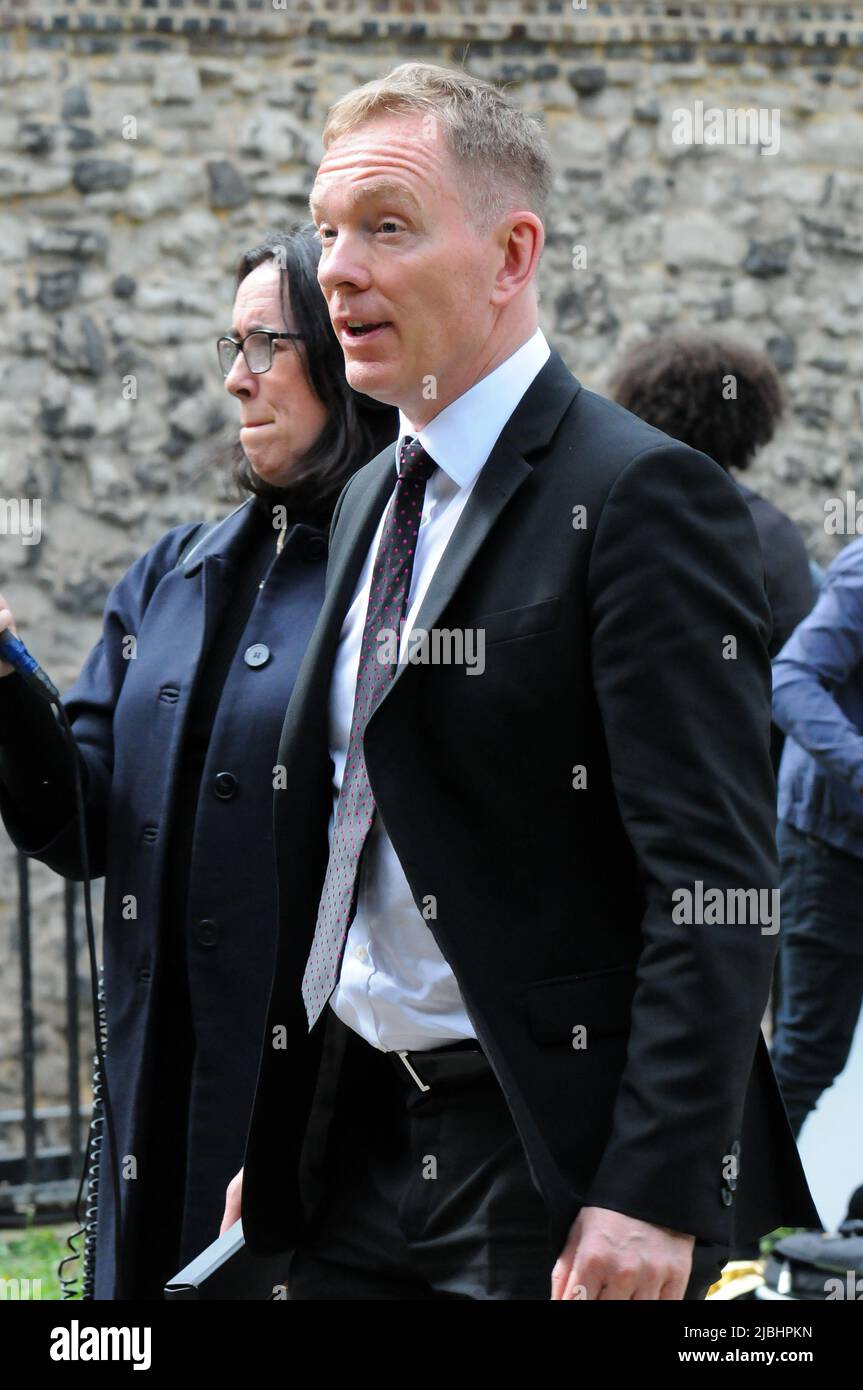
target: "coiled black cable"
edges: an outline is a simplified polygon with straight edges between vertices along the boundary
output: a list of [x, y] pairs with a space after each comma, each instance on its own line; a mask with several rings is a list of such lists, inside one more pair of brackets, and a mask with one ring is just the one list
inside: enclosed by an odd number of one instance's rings
[[[104, 1127], [104, 1109], [102, 1099], [102, 1084], [98, 1058], [98, 1053], [94, 1052], [92, 1078], [92, 1109], [85, 1162], [75, 1204], [75, 1218], [79, 1228], [67, 1237], [67, 1244], [72, 1253], [61, 1261], [58, 1270], [63, 1299], [78, 1299], [76, 1275], [63, 1276], [64, 1266], [81, 1258], [81, 1253], [75, 1242], [84, 1236], [81, 1300], [94, 1299], [96, 1247], [98, 1216], [99, 1171]], [[104, 986], [104, 970], [100, 967], [97, 1001], [98, 1023], [103, 1050], [107, 1048], [107, 1019]], [[81, 1205], [86, 1180], [85, 1206], [82, 1217]]]
[[[123, 1299], [123, 1279], [119, 1182], [119, 1156], [105, 1063], [107, 1039], [104, 981], [97, 964], [80, 755], [66, 711], [58, 696], [50, 701], [57, 709], [60, 724], [70, 744], [73, 758], [76, 813], [78, 825], [95, 1036], [94, 1077], [94, 1106], [86, 1154], [76, 1199], [75, 1217], [80, 1228], [66, 1239], [72, 1253], [63, 1258], [58, 1269], [63, 1299], [76, 1298], [75, 1278], [63, 1275], [64, 1266], [82, 1256], [74, 1242], [85, 1235], [85, 1259], [81, 1298], [92, 1298], [95, 1273], [95, 1252], [98, 1190], [103, 1126], [107, 1132], [114, 1205], [115, 1300]], [[82, 1222], [81, 1205], [85, 1181], [89, 1177], [87, 1214]]]

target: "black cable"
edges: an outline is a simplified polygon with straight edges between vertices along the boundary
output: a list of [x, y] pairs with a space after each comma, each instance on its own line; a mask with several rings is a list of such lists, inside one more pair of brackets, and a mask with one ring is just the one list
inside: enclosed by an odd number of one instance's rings
[[[89, 1175], [87, 1193], [87, 1203], [82, 1224], [86, 1232], [84, 1248], [82, 1299], [93, 1299], [95, 1295], [95, 1276], [99, 1185], [104, 1119], [104, 1109], [102, 1099], [102, 1079], [96, 1054], [93, 1060], [93, 1075], [92, 1079], [93, 1101], [88, 1147], [89, 1153]], [[100, 980], [98, 1000], [98, 1015], [103, 1047], [107, 1047], [107, 1019], [104, 983], [104, 970], [100, 968]], [[81, 1219], [76, 1210], [76, 1216], [80, 1223]]]
[[[119, 1156], [114, 1123], [113, 1108], [108, 1087], [100, 1012], [100, 987], [93, 916], [80, 755], [66, 711], [58, 696], [50, 700], [57, 708], [60, 724], [71, 746], [74, 770], [75, 800], [78, 825], [93, 1009], [96, 1057], [99, 1080], [99, 1096], [94, 1095], [94, 1103], [101, 1098], [110, 1149], [110, 1164], [114, 1204], [115, 1300], [123, 1297], [123, 1270], [121, 1256], [121, 1212], [119, 1186]], [[76, 1199], [75, 1217], [81, 1228], [66, 1239], [73, 1253], [62, 1260], [59, 1267], [60, 1273], [67, 1262], [79, 1258], [81, 1253], [73, 1243], [84, 1232], [89, 1232], [94, 1219], [84, 1225], [81, 1220], [81, 1200], [86, 1176], [91, 1159], [91, 1147], [89, 1141]], [[70, 1286], [74, 1281], [60, 1274], [65, 1298], [73, 1297]], [[101, 1147], [100, 1141], [96, 1153], [97, 1164]]]
[[[59, 1263], [58, 1274], [62, 1288], [61, 1299], [77, 1299], [76, 1276], [63, 1276], [64, 1265], [81, 1259], [81, 1253], [74, 1242], [84, 1236], [82, 1285], [80, 1299], [85, 1301], [94, 1299], [99, 1182], [104, 1116], [102, 1097], [102, 1079], [99, 1066], [98, 1054], [94, 1054], [92, 1077], [93, 1102], [83, 1169], [75, 1204], [75, 1217], [79, 1228], [67, 1237], [66, 1243], [72, 1252]], [[100, 967], [97, 1004], [99, 1026], [103, 1047], [107, 1046], [107, 1022], [103, 971]], [[86, 1206], [82, 1216], [81, 1205], [85, 1178], [87, 1182]]]

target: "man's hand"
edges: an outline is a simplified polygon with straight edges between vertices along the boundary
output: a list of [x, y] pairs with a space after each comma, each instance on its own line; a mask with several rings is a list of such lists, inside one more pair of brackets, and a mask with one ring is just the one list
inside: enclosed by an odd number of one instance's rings
[[243, 1178], [243, 1168], [232, 1178], [226, 1190], [226, 1203], [219, 1234], [220, 1236], [241, 1217], [241, 1202]]
[[572, 1226], [565, 1245], [552, 1271], [551, 1300], [682, 1300], [691, 1272], [694, 1235], [681, 1233], [599, 1207], [583, 1207]]

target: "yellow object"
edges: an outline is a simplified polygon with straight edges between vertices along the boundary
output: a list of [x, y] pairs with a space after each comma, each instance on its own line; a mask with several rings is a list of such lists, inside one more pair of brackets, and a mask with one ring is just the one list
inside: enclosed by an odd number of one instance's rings
[[756, 1288], [764, 1284], [764, 1266], [761, 1261], [744, 1260], [728, 1262], [723, 1268], [721, 1278], [709, 1287], [706, 1299], [731, 1300], [751, 1292]]

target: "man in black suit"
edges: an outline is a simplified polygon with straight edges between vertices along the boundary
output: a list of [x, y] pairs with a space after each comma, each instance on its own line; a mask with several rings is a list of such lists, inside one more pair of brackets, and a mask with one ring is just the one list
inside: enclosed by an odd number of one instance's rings
[[349, 482], [334, 513], [325, 605], [288, 707], [279, 753], [275, 814], [281, 921], [270, 1010], [244, 1170], [229, 1187], [225, 1224], [239, 1215], [252, 1251], [290, 1250], [290, 1298], [700, 1299], [732, 1247], [783, 1224], [819, 1224], [760, 1030], [777, 940], [768, 609], [757, 536], [738, 490], [718, 465], [581, 387], [538, 329], [536, 278], [551, 171], [540, 128], [483, 81], [428, 65], [408, 64], [342, 99], [329, 113], [311, 207], [323, 245], [318, 275], [354, 388], [400, 407], [400, 438]]

